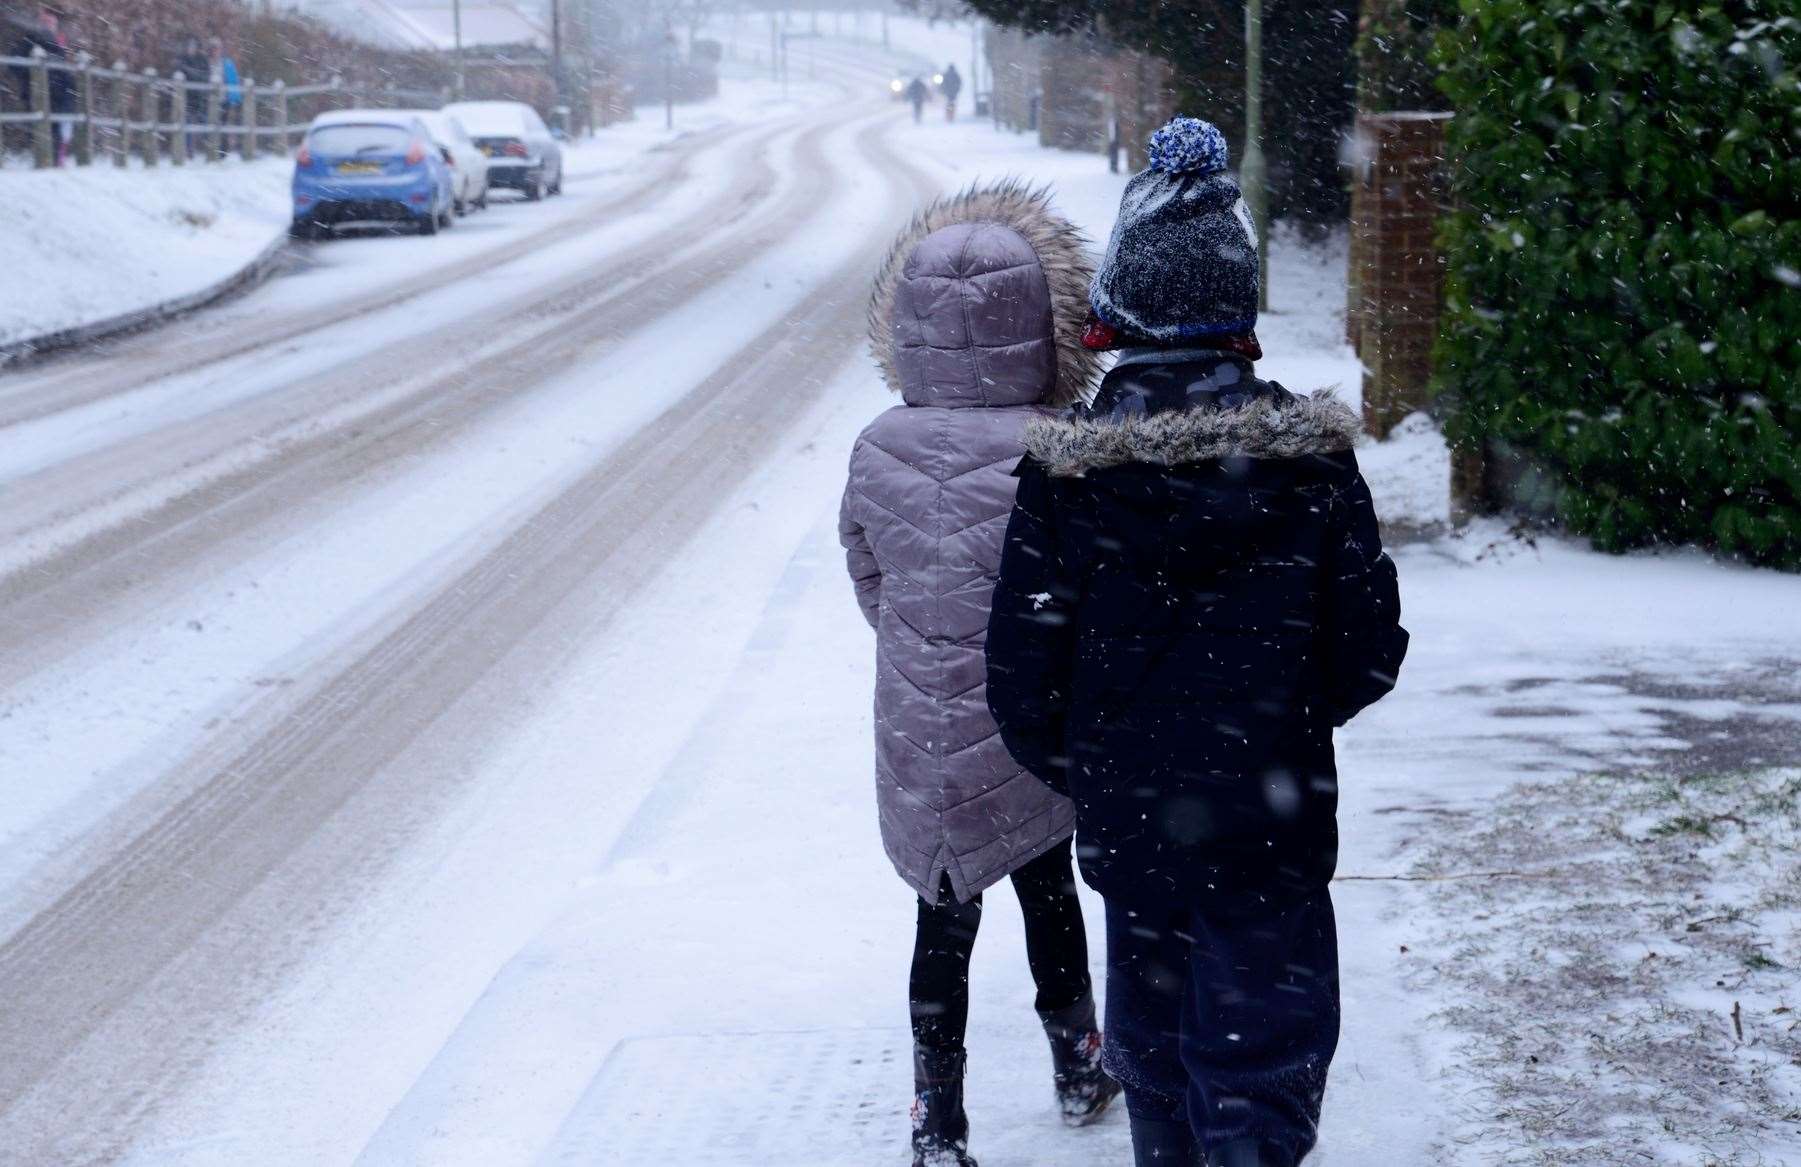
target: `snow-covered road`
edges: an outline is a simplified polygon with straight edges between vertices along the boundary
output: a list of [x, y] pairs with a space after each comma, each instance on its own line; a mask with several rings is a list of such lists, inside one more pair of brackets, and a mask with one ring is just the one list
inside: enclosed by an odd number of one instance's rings
[[[634, 127], [589, 149], [561, 201], [499, 205], [434, 241], [376, 236], [301, 249], [293, 271], [244, 299], [161, 330], [0, 378], [0, 1165], [180, 1165], [875, 1167], [904, 1162], [908, 1077], [904, 982], [914, 902], [882, 858], [870, 790], [869, 639], [844, 582], [832, 524], [851, 438], [888, 400], [862, 353], [862, 310], [876, 254], [915, 205], [937, 191], [1010, 172], [1054, 183], [1062, 206], [1103, 235], [1123, 182], [1092, 155], [1059, 154], [979, 125], [917, 125], [882, 95], [896, 61], [864, 46], [807, 44], [818, 79], [782, 101], [768, 85], [679, 138]], [[1341, 734], [1345, 1023], [1317, 1161], [1337, 1167], [1513, 1162], [1445, 1020], [1466, 964], [1512, 978], [1523, 966], [1467, 942], [1462, 911], [1433, 881], [1481, 875], [1485, 858], [1458, 834], [1523, 777], [1556, 782], [1623, 765], [1771, 766], [1801, 762], [1801, 597], [1796, 580], [1679, 555], [1617, 559], [1479, 524], [1397, 548], [1414, 648], [1397, 693]], [[1010, 891], [993, 891], [975, 963], [969, 1108], [983, 1167], [1082, 1167], [1129, 1162], [1123, 1117], [1073, 1134], [1057, 1125]], [[1357, 365], [1342, 343], [1343, 252], [1276, 238], [1265, 372], [1296, 389], [1356, 388]], [[1425, 530], [1443, 519], [1444, 448], [1425, 422], [1362, 455], [1386, 517]], [[1701, 1007], [1769, 1004], [1745, 981], [1727, 997], [1692, 985]], [[968, 41], [956, 30], [926, 45], [941, 59]], [[1100, 904], [1087, 900], [1098, 974]]]
[[[120, 1154], [215, 1048], [232, 1046], [275, 983], [322, 958], [319, 935], [405, 864], [403, 851], [488, 773], [468, 761], [531, 706], [560, 657], [597, 635], [787, 433], [855, 347], [867, 274], [883, 233], [937, 186], [891, 144], [896, 110], [879, 96], [887, 68], [847, 52], [822, 61], [814, 99], [653, 151], [529, 221], [509, 205], [465, 222], [452, 249], [385, 237], [308, 250], [309, 268], [226, 310], [0, 383], [6, 574], [0, 589], [0, 686], [6, 693], [3, 900], [6, 1057], [0, 1059], [0, 1145], [30, 1161], [83, 1161]], [[380, 1104], [380, 1086], [336, 1074], [365, 1106]], [[332, 1146], [356, 1132], [337, 1111]]]

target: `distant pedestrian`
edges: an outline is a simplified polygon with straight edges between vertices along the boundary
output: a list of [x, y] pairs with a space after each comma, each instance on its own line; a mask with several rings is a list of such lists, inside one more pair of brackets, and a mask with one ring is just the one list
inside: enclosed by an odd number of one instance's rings
[[[191, 35], [185, 39], [175, 63], [188, 86], [206, 86], [210, 81], [212, 68], [210, 58], [199, 37]], [[189, 88], [186, 108], [188, 125], [195, 125], [204, 117], [207, 107], [203, 95], [206, 90]], [[187, 133], [188, 152], [192, 156], [199, 156], [204, 138], [203, 131], [194, 130]]]
[[945, 102], [946, 122], [954, 121], [955, 117], [957, 100], [962, 87], [962, 79], [954, 63], [949, 63], [942, 75], [940, 87]]
[[1335, 729], [1392, 688], [1406, 649], [1394, 566], [1382, 550], [1371, 498], [1351, 449], [1362, 431], [1359, 416], [1324, 393], [1304, 398], [1257, 377], [1258, 248], [1252, 221], [1228, 172], [1225, 139], [1212, 124], [1180, 118], [1152, 136], [1149, 167], [1131, 180], [1091, 295], [1094, 316], [1083, 343], [1122, 350], [1090, 406], [1033, 425], [1005, 546], [987, 645], [989, 704], [1012, 755], [1076, 804], [1081, 872], [1107, 902], [1107, 1067], [1124, 1087], [1138, 1162], [1229, 1167], [1293, 1167], [1314, 1147], [1323, 1092], [1339, 1033], [1338, 955], [1329, 884], [1337, 857]]
[[[70, 55], [69, 42], [57, 11], [48, 5], [39, 5], [32, 24], [18, 26], [8, 49], [9, 55], [29, 59], [35, 50], [41, 49], [51, 65], [65, 63]], [[49, 104], [51, 113], [67, 115], [74, 113], [76, 96], [73, 76], [66, 69], [50, 68], [47, 75]], [[59, 166], [67, 162], [73, 135], [73, 123], [59, 120], [53, 123], [54, 161]], [[14, 80], [21, 100], [29, 105], [32, 99], [30, 66], [22, 65], [14, 68]]]
[[986, 888], [1010, 877], [1024, 914], [1027, 958], [1037, 988], [1036, 1007], [1052, 1049], [1055, 1093], [1066, 1124], [1096, 1121], [1119, 1091], [1099, 1066], [1101, 1043], [1070, 849], [1074, 807], [1008, 756], [983, 697], [983, 650], [989, 601], [1027, 424], [1051, 403], [1067, 404], [1087, 390], [1098, 358], [1076, 344], [1093, 264], [1080, 233], [1051, 209], [1044, 193], [1004, 183], [934, 203], [896, 240], [878, 276], [869, 312], [872, 347], [888, 382], [904, 403], [876, 417], [854, 444], [839, 531], [862, 613], [876, 632], [875, 773], [882, 836], [890, 861], [919, 898], [909, 997], [914, 1049], [913, 1149], [915, 1167], [972, 1167], [963, 1099], [969, 967]]
[[220, 118], [224, 126], [235, 126], [242, 123], [243, 90], [238, 65], [234, 58], [225, 51], [222, 39], [213, 36], [209, 43], [211, 81], [220, 86], [221, 103]]
[[929, 96], [929, 89], [923, 78], [915, 76], [907, 87], [905, 93], [912, 106], [915, 124], [921, 123], [924, 104]]

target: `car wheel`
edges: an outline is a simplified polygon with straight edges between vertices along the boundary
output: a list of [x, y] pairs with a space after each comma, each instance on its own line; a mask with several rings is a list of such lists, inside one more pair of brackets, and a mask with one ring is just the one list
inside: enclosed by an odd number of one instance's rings
[[468, 215], [469, 211], [469, 205], [463, 198], [458, 198], [453, 201], [453, 214], [458, 217], [464, 217]]
[[488, 207], [488, 190], [484, 189], [481, 195], [477, 198], [473, 204], [476, 209], [485, 211]]
[[527, 201], [539, 201], [545, 196], [545, 184], [543, 179], [540, 175], [533, 178], [526, 187], [525, 194]]
[[439, 231], [440, 221], [436, 212], [428, 212], [427, 214], [418, 218], [417, 223], [418, 234], [426, 236], [436, 235]]
[[289, 233], [291, 238], [301, 241], [313, 241], [321, 238], [321, 229], [318, 224], [311, 220], [297, 220], [291, 223]]

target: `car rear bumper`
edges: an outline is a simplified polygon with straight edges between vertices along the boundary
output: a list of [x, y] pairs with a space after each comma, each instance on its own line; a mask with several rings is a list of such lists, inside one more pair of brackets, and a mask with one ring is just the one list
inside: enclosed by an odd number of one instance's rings
[[488, 183], [490, 187], [519, 189], [523, 190], [528, 188], [543, 177], [544, 172], [541, 164], [501, 166], [491, 163], [488, 172]]
[[389, 200], [335, 200], [330, 202], [320, 203], [308, 208], [295, 207], [295, 221], [327, 226], [356, 222], [407, 222], [422, 219], [433, 212], [429, 206], [421, 207]]
[[293, 189], [293, 211], [295, 219], [327, 224], [361, 220], [400, 220], [423, 217], [436, 212], [438, 199], [436, 186], [431, 180], [409, 179], [404, 181], [382, 180], [345, 180], [295, 183]]

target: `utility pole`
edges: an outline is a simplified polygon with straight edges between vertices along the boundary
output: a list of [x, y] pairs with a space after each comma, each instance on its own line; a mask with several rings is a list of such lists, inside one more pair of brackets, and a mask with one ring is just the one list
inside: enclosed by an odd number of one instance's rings
[[676, 40], [672, 25], [672, 16], [667, 9], [665, 15], [665, 31], [663, 49], [663, 86], [665, 99], [666, 129], [672, 130], [674, 126], [673, 101], [673, 83], [675, 46]]
[[980, 35], [981, 19], [971, 14], [971, 68], [969, 80], [969, 108], [973, 117], [975, 109], [976, 96], [980, 90]]
[[1262, 131], [1261, 73], [1262, 69], [1262, 0], [1247, 0], [1246, 17], [1246, 64], [1245, 146], [1240, 176], [1243, 194], [1257, 234], [1260, 282], [1259, 291], [1259, 311], [1269, 311], [1269, 277], [1266, 167], [1261, 143]]
[[561, 0], [551, 0], [551, 66], [554, 94], [554, 100], [557, 110], [552, 113], [559, 113], [566, 104], [564, 88], [561, 19]]
[[456, 98], [460, 101], [465, 98], [465, 71], [461, 23], [461, 0], [453, 0], [452, 6], [453, 18], [453, 35], [455, 58], [455, 68], [454, 81]]

